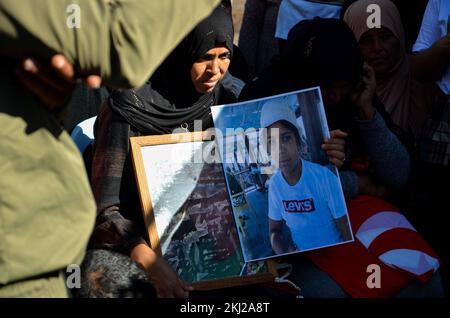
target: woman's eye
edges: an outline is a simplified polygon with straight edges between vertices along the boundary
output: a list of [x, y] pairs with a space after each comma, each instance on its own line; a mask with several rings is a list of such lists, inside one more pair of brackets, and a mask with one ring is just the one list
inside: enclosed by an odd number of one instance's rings
[[209, 61], [214, 59], [214, 56], [208, 54], [203, 56], [199, 59], [199, 60], [203, 62], [205, 61]]
[[363, 44], [364, 45], [368, 43], [369, 43], [370, 39], [369, 39], [366, 37], [362, 37], [361, 39], [360, 37], [359, 44]]

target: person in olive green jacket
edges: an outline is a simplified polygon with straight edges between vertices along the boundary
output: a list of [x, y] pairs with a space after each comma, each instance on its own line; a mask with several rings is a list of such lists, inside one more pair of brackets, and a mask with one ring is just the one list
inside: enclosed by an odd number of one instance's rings
[[[79, 76], [94, 74], [100, 75], [104, 83], [110, 87], [129, 88], [142, 85], [178, 42], [203, 18], [218, 4], [218, 0], [169, 0], [159, 1], [137, 0], [39, 0], [0, 0], [0, 113], [0, 297], [67, 297], [67, 292], [62, 272], [70, 264], [81, 264], [94, 223], [96, 206], [88, 182], [81, 157], [67, 133], [60, 126], [55, 112], [43, 106], [18, 83], [14, 70], [20, 59], [26, 56], [32, 56], [45, 61], [57, 53], [65, 55]], [[79, 20], [79, 29], [67, 21], [74, 18]]]

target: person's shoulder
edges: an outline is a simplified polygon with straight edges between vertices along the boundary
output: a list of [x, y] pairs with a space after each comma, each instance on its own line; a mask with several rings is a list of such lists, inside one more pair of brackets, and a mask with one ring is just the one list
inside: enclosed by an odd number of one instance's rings
[[[446, 13], [448, 13], [450, 10], [450, 2], [447, 0], [441, 0], [439, 1], [438, 2], [439, 8], [439, 10], [441, 10], [445, 12]], [[437, 0], [434, 0], [436, 1], [437, 1]]]
[[114, 103], [120, 103], [135, 104], [137, 97], [143, 97], [148, 96], [155, 92], [150, 81], [147, 82], [135, 89], [115, 89], [110, 92], [109, 96], [110, 100]]
[[303, 169], [317, 170], [321, 170], [320, 171], [325, 168], [325, 167], [317, 163], [312, 162], [304, 159], [302, 159]]
[[256, 99], [263, 98], [276, 95], [285, 93], [290, 91], [291, 87], [289, 82], [283, 72], [279, 68], [275, 66], [271, 66], [247, 83], [245, 85], [240, 94], [239, 99], [240, 102]]
[[277, 170], [274, 175], [270, 178], [269, 183], [269, 188], [272, 184], [276, 183], [279, 184], [282, 180], [281, 170]]
[[274, 182], [275, 180], [279, 180], [281, 176], [281, 171], [278, 169], [273, 175], [270, 179], [271, 182]]
[[334, 175], [332, 171], [326, 166], [320, 165], [320, 164], [309, 161], [302, 159], [303, 166], [303, 170], [308, 173], [312, 173], [317, 176], [324, 177], [330, 176]]
[[436, 14], [437, 15], [438, 15], [440, 11], [450, 7], [450, 2], [449, 4], [448, 0], [429, 0], [425, 10], [424, 15], [428, 15], [429, 18], [434, 18]]
[[216, 100], [217, 104], [226, 104], [233, 103], [237, 102], [240, 94], [245, 85], [243, 81], [227, 72], [221, 82], [220, 82], [216, 91]]

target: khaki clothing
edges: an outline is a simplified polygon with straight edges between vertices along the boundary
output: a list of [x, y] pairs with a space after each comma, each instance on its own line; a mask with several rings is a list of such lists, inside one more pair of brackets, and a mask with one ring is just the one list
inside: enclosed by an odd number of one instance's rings
[[[218, 4], [218, 0], [168, 0], [160, 1], [138, 0], [20, 0], [0, 0], [0, 223], [0, 295], [13, 296], [8, 288], [18, 281], [65, 268], [68, 264], [80, 264], [94, 225], [96, 207], [80, 154], [67, 133], [63, 131], [54, 115], [39, 104], [33, 96], [23, 89], [15, 79], [14, 70], [19, 58], [26, 56], [46, 58], [57, 52], [63, 53], [84, 74], [99, 72], [102, 76], [104, 83], [114, 87], [134, 87], [143, 84], [160, 63], [184, 36]], [[66, 26], [67, 16], [66, 9], [71, 3], [80, 7], [81, 26], [78, 30]], [[28, 296], [25, 291], [18, 296]]]
[[[80, 70], [85, 74], [100, 73], [105, 83], [110, 86], [122, 88], [133, 88], [143, 84], [171, 51], [200, 20], [208, 15], [219, 1], [214, 0], [59, 0], [0, 0], [0, 52], [15, 58], [27, 55], [48, 58], [55, 53], [63, 53]], [[71, 28], [78, 20], [80, 28]], [[74, 13], [79, 13], [79, 19], [73, 20]], [[77, 7], [77, 11], [69, 10]]]
[[4, 297], [13, 298], [68, 298], [68, 291], [66, 287], [66, 279], [63, 273], [58, 273], [60, 274], [50, 276], [45, 278], [33, 279], [22, 281], [15, 283], [7, 285], [6, 287], [0, 288], [0, 298], [6, 298]]

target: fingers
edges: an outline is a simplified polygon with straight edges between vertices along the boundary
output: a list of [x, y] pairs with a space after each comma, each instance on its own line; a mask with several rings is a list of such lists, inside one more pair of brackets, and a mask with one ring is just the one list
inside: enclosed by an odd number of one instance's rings
[[347, 133], [343, 131], [338, 129], [339, 130], [336, 130], [330, 131], [330, 134], [331, 138], [345, 138], [349, 135]]
[[[58, 54], [52, 57], [51, 61], [51, 65], [57, 74], [63, 79], [69, 82], [75, 83], [77, 78], [73, 66], [64, 55]], [[86, 77], [85, 76], [84, 81], [87, 86], [92, 89], [97, 89], [101, 87], [102, 80], [99, 75], [90, 75]]]
[[344, 152], [345, 150], [345, 139], [341, 138], [336, 138], [336, 137], [324, 141], [324, 144], [321, 145], [321, 148], [326, 151], [331, 150], [338, 150]]
[[326, 151], [327, 155], [330, 161], [331, 162], [337, 166], [339, 168], [341, 168], [343, 166], [346, 159], [344, 153], [340, 151]]
[[60, 107], [66, 104], [72, 93], [75, 87], [74, 83], [63, 80], [49, 67], [44, 67], [34, 59], [28, 58], [22, 62], [22, 70], [18, 70], [16, 73], [19, 81], [41, 101], [48, 109], [52, 110]]
[[183, 282], [184, 287], [183, 285], [184, 290], [189, 291], [187, 292], [191, 292], [195, 290], [194, 287], [191, 286], [184, 283]]
[[367, 85], [369, 84], [377, 86], [376, 85], [376, 78], [374, 69], [369, 65], [367, 63], [365, 61], [363, 67], [368, 76], [364, 78], [364, 80]]
[[[51, 61], [51, 65], [55, 71], [60, 77], [68, 82], [75, 83], [77, 78], [72, 64], [68, 60], [64, 55], [58, 54], [52, 57]], [[86, 77], [85, 76], [84, 81], [87, 86], [92, 89], [96, 89], [100, 88], [102, 81], [101, 77], [97, 75], [90, 75]]]
[[[29, 58], [25, 59], [21, 65], [22, 69], [16, 72], [19, 81], [29, 90], [50, 110], [63, 106], [70, 98], [75, 87], [77, 77], [73, 67], [66, 57], [60, 54], [56, 54], [51, 59], [50, 64], [45, 66], [33, 59]], [[90, 75], [85, 78], [86, 85], [91, 88], [99, 88], [102, 81], [100, 76], [96, 75]]]
[[322, 145], [322, 149], [326, 150], [330, 148], [328, 147], [333, 147], [338, 146], [342, 148], [342, 150], [345, 146], [345, 140], [341, 138], [334, 138], [323, 141], [325, 142]]
[[63, 80], [58, 76], [48, 67], [44, 67], [39, 63], [33, 59], [28, 58], [23, 61], [22, 66], [23, 70], [31, 76], [33, 76], [40, 80], [51, 88], [52, 88], [62, 93], [70, 94], [74, 88], [75, 84], [74, 83]]
[[55, 54], [51, 59], [51, 63], [50, 64], [54, 70], [60, 77], [68, 82], [70, 82], [75, 83], [76, 79], [75, 77], [75, 73], [72, 65], [67, 59], [64, 55], [59, 54]]
[[342, 131], [343, 130], [332, 130], [334, 131], [330, 131], [330, 139], [327, 139], [323, 142], [326, 144], [341, 144], [345, 145], [345, 139], [348, 135], [347, 133]]
[[339, 169], [344, 165], [344, 161], [342, 160], [340, 160], [336, 158], [330, 158], [329, 161]]
[[175, 294], [177, 298], [188, 298], [189, 296], [189, 292], [193, 291], [194, 289], [193, 287], [186, 284], [180, 279], [179, 280], [179, 285]]
[[325, 150], [330, 162], [331, 162], [339, 168], [343, 166], [346, 159], [345, 155], [344, 146], [342, 145], [328, 145], [324, 144], [321, 148]]
[[337, 153], [340, 154], [336, 157], [340, 158], [343, 158], [345, 155], [345, 147], [344, 145], [336, 144], [323, 144], [321, 147], [329, 156], [331, 152], [332, 156], [333, 155]]
[[368, 63], [365, 61], [364, 61], [363, 65], [363, 69], [364, 71], [368, 71], [369, 66], [370, 67]]
[[85, 78], [84, 81], [87, 86], [92, 89], [97, 89], [101, 87], [102, 79], [100, 76], [96, 75], [90, 75]]
[[17, 77], [22, 84], [44, 104], [47, 108], [51, 110], [55, 109], [64, 105], [66, 100], [66, 96], [56, 91], [38, 78], [31, 75], [20, 70], [17, 70], [16, 73]]
[[327, 155], [332, 158], [336, 158], [343, 161], [345, 160], [345, 153], [343, 151], [339, 150], [330, 150], [326, 151]]
[[185, 284], [180, 284], [176, 286], [172, 286], [172, 288], [165, 289], [161, 289], [157, 290], [157, 294], [159, 298], [188, 298], [189, 296], [189, 292], [194, 290], [193, 287], [184, 285]]
[[330, 162], [334, 164], [336, 167], [340, 168], [344, 165], [345, 159], [345, 139], [348, 134], [340, 130], [334, 130], [330, 132], [331, 138], [327, 140], [322, 144], [321, 148], [326, 152]]
[[188, 298], [189, 296], [189, 291], [186, 290], [182, 288], [177, 288], [175, 292], [174, 293], [174, 297], [179, 298]]

